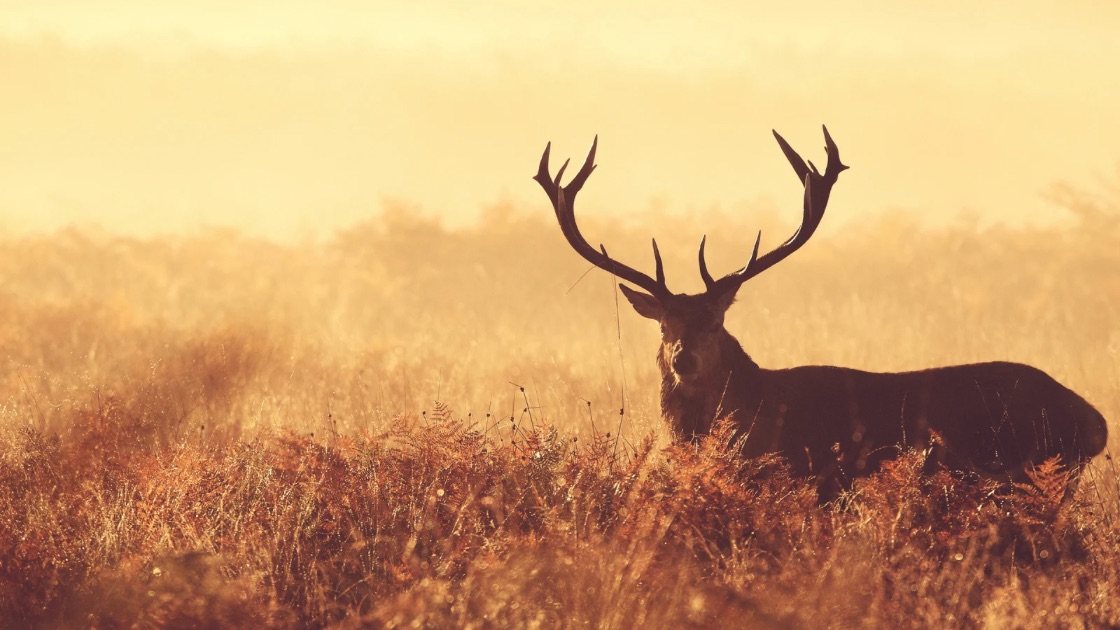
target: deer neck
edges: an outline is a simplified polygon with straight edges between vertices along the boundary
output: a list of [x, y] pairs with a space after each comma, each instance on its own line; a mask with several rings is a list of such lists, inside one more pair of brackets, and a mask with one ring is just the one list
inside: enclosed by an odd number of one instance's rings
[[742, 348], [738, 341], [724, 330], [718, 345], [719, 357], [705, 374], [691, 383], [680, 383], [660, 352], [657, 359], [662, 376], [661, 402], [662, 412], [680, 438], [688, 439], [709, 433], [712, 425], [715, 420], [740, 411], [751, 400], [760, 368]]

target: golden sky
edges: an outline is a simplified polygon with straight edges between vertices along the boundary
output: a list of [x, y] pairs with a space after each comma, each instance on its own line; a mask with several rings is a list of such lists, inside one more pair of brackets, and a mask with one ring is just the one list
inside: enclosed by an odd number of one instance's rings
[[624, 215], [654, 208], [674, 213], [715, 208], [734, 213], [760, 207], [798, 216], [798, 186], [768, 132], [775, 127], [808, 157], [822, 157], [819, 124], [827, 123], [852, 169], [835, 191], [832, 213], [840, 224], [888, 209], [904, 209], [938, 221], [969, 213], [987, 221], [1050, 221], [1065, 216], [1041, 196], [1057, 180], [1093, 189], [1101, 177], [1115, 179], [1120, 158], [1119, 102], [1120, 4], [1027, 1], [1015, 4], [985, 2], [697, 2], [513, 2], [205, 1], [200, 2], [5, 0], [0, 12], [0, 229], [52, 228], [76, 222], [135, 234], [224, 225], [279, 238], [325, 233], [378, 213], [387, 201], [411, 204], [454, 225], [468, 222], [485, 207], [501, 201], [547, 213], [545, 198], [529, 178], [546, 140], [554, 140], [554, 155], [582, 159], [594, 133], [601, 134], [600, 166], [581, 199], [580, 212]]

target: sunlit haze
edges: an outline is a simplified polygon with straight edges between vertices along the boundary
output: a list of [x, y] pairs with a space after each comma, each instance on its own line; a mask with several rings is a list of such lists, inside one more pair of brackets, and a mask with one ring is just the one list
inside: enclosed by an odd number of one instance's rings
[[[206, 628], [455, 627], [807, 627], [1120, 628], [1120, 535], [1120, 2], [944, 0], [769, 1], [257, 0], [0, 0], [0, 627]], [[597, 167], [578, 191], [533, 181], [550, 141], [550, 172], [572, 182], [598, 136]], [[824, 171], [805, 177], [800, 155]]]
[[546, 200], [530, 178], [545, 142], [554, 141], [554, 155], [581, 160], [596, 133], [601, 137], [600, 166], [581, 199], [581, 213], [623, 216], [654, 210], [677, 215], [700, 210], [797, 214], [798, 186], [769, 134], [776, 127], [801, 151], [822, 160], [820, 123], [828, 124], [853, 169], [837, 191], [829, 229], [877, 212], [901, 209], [935, 222], [971, 215], [982, 222], [1054, 222], [1067, 215], [1044, 195], [1057, 181], [1090, 189], [1115, 177], [1120, 160], [1119, 73], [1115, 72], [1120, 8], [1086, 2], [974, 3], [759, 3], [646, 3], [638, 10], [623, 2], [515, 3], [216, 1], [182, 3], [129, 1], [99, 2], [5, 1], [0, 30], [0, 228], [22, 232], [77, 224], [137, 235], [228, 226], [253, 234], [287, 239], [326, 235], [401, 204], [453, 226], [470, 223], [485, 207], [504, 202], [529, 212], [548, 212]]

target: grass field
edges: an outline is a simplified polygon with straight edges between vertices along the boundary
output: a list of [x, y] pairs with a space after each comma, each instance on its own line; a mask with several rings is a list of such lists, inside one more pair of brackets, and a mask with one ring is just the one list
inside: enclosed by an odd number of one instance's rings
[[[1103, 455], [1090, 469], [1074, 502], [1060, 503], [1063, 470], [1045, 465], [1009, 497], [943, 474], [920, 477], [922, 453], [910, 453], [836, 503], [821, 508], [806, 481], [789, 478], [779, 459], [743, 460], [725, 429], [696, 446], [671, 445], [657, 409], [656, 329], [617, 299], [611, 280], [570, 253], [553, 223], [497, 207], [475, 228], [449, 232], [399, 206], [324, 243], [278, 244], [222, 231], [134, 240], [87, 231], [0, 238], [0, 619], [11, 627], [372, 626], [417, 627], [1094, 627], [1120, 624], [1120, 471]], [[1113, 421], [1120, 416], [1120, 221], [1080, 204], [1077, 223], [1062, 228], [924, 227], [897, 215], [841, 230], [827, 224], [806, 249], [744, 288], [726, 326], [765, 368], [820, 363], [887, 371], [996, 359], [1031, 362], [1087, 398]], [[711, 215], [630, 225], [588, 222], [584, 232], [639, 268], [649, 269], [648, 237], [658, 236], [673, 289], [699, 289], [694, 250], [704, 224], [713, 272], [742, 265], [755, 228], [764, 227], [764, 248], [792, 228], [775, 220]]]

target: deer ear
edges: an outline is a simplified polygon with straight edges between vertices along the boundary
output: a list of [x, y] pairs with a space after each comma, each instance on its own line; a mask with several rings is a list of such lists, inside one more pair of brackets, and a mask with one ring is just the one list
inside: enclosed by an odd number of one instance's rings
[[664, 310], [663, 306], [660, 300], [654, 296], [632, 289], [619, 283], [619, 287], [622, 291], [624, 295], [638, 313], [643, 316], [655, 320], [661, 320]]

